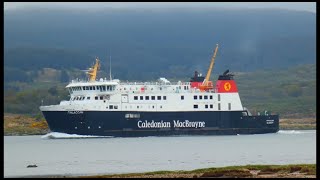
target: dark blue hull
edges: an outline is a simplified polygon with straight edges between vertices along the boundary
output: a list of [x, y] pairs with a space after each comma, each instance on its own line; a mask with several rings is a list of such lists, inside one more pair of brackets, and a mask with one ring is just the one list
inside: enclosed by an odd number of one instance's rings
[[44, 111], [43, 113], [48, 123], [49, 127], [52, 132], [59, 132], [71, 134], [108, 136], [123, 137], [159, 136], [178, 135], [226, 135], [249, 134], [276, 133], [279, 129], [279, 115], [259, 116], [243, 116], [241, 111], [237, 111], [183, 112], [138, 112], [112, 111], [114, 112], [106, 111]]

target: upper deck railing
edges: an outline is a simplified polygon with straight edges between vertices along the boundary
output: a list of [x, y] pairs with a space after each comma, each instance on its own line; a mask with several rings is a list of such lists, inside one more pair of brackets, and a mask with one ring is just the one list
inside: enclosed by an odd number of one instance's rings
[[176, 82], [168, 82], [170, 83], [165, 82], [155, 81], [141, 82], [137, 82], [121, 81], [117, 79], [112, 80], [104, 79], [101, 78], [100, 80], [92, 81], [90, 81], [82, 79], [77, 79], [73, 80], [68, 84], [79, 83], [87, 83], [89, 84], [103, 82], [108, 83], [112, 82], [113, 83], [115, 82], [119, 84], [120, 85], [189, 85], [192, 83], [188, 82], [184, 82], [180, 81]]

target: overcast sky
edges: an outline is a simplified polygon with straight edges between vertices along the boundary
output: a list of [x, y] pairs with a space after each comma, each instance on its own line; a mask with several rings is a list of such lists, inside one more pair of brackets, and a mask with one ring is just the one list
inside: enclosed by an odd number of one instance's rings
[[181, 3], [175, 2], [4, 2], [4, 10], [16, 10], [30, 8], [34, 7], [37, 8], [75, 8], [89, 10], [99, 9], [109, 7], [118, 9], [139, 8], [173, 8], [209, 8], [213, 7], [218, 8], [235, 8], [239, 9], [250, 8], [270, 8], [285, 9], [303, 11], [307, 11], [316, 13], [316, 2], [185, 2]]

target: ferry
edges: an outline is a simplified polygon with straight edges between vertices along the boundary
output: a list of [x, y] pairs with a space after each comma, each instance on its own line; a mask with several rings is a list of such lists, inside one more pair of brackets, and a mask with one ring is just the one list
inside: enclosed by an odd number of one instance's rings
[[70, 99], [61, 101], [60, 104], [54, 105], [40, 106], [40, 109], [44, 116], [47, 122], [51, 132], [58, 132], [70, 134], [102, 136], [127, 137], [160, 136], [191, 135], [227, 135], [252, 134], [275, 133], [279, 131], [279, 115], [272, 115], [267, 113], [258, 115], [252, 115], [249, 110], [242, 105], [238, 91], [237, 85], [234, 79], [234, 75], [227, 70], [223, 74], [219, 75], [215, 83], [210, 80], [211, 72], [213, 68], [218, 48], [217, 44], [209, 66], [208, 71], [205, 77], [196, 71], [190, 81], [184, 82], [185, 81], [171, 82], [163, 77], [153, 82], [135, 82], [121, 81], [118, 79], [112, 79], [110, 70], [110, 78], [97, 78], [97, 73], [100, 68], [100, 60], [96, 58], [95, 64], [87, 70], [88, 80], [72, 80], [66, 87], [70, 95]]

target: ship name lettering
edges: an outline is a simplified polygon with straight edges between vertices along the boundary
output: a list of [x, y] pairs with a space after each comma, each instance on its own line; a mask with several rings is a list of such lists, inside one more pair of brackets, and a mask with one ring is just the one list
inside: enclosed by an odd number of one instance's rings
[[[166, 122], [162, 120], [159, 122], [155, 122], [153, 119], [151, 122], [146, 120], [142, 121], [140, 119], [137, 123], [138, 128], [169, 128], [171, 127], [171, 123], [170, 122]], [[183, 121], [177, 120], [173, 120], [173, 123], [174, 127], [181, 128], [200, 128], [205, 127], [205, 123], [204, 121], [200, 122], [195, 121], [195, 122], [187, 120]]]
[[171, 126], [170, 127], [170, 122], [165, 122], [161, 120], [160, 122], [156, 122], [153, 120], [150, 122], [146, 121], [148, 120], [143, 121], [139, 120], [141, 121], [138, 121], [138, 127], [141, 128], [170, 128]]
[[182, 121], [176, 120], [178, 121], [174, 120], [173, 123], [174, 121], [174, 127], [178, 127], [178, 128], [182, 127], [189, 128], [198, 128], [205, 127], [205, 123], [204, 121], [200, 122], [194, 121], [196, 122], [194, 122], [187, 120], [180, 122]]
[[83, 114], [83, 111], [68, 111], [68, 114]]

